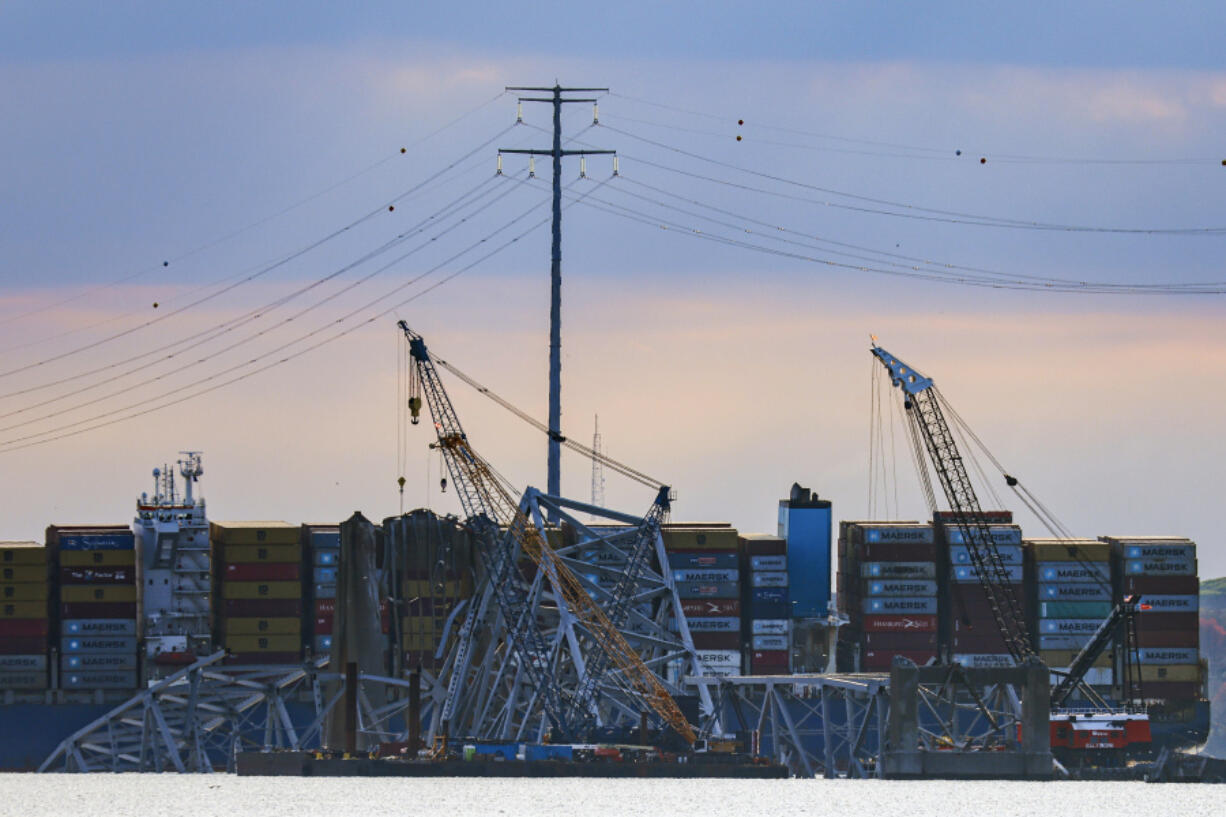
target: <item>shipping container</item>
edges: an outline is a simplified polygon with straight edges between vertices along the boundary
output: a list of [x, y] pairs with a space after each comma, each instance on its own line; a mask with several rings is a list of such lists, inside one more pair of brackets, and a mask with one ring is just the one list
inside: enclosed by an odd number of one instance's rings
[[63, 619], [135, 619], [137, 615], [137, 604], [133, 602], [67, 602], [60, 605], [59, 613]]
[[681, 603], [682, 612], [688, 617], [716, 617], [739, 616], [741, 611], [741, 604], [739, 599], [684, 599]]
[[736, 570], [738, 566], [738, 557], [735, 551], [672, 551], [667, 554], [670, 568], [674, 571], [690, 568], [715, 569], [729, 569]]
[[717, 550], [738, 551], [738, 535], [736, 530], [729, 527], [724, 528], [691, 527], [675, 526], [669, 524], [662, 527], [661, 534], [664, 545], [667, 551], [678, 550], [684, 551], [707, 550]]
[[301, 645], [300, 637], [296, 634], [238, 635], [227, 633], [225, 637], [225, 646], [228, 650], [237, 653], [272, 652], [292, 652], [298, 650]]
[[1129, 576], [1139, 575], [1162, 576], [1191, 576], [1197, 574], [1197, 563], [1195, 559], [1160, 559], [1154, 560], [1142, 559], [1124, 561], [1124, 575]]
[[775, 556], [751, 556], [749, 559], [749, 566], [752, 571], [786, 571], [788, 566], [788, 560], [787, 556], [773, 555]]
[[[998, 547], [997, 551], [1002, 564], [1009, 566], [1023, 564], [1023, 551], [1020, 545], [1007, 545]], [[950, 560], [953, 565], [972, 565], [973, 561], [969, 549], [964, 545], [955, 545], [950, 547]]]
[[1199, 649], [1195, 647], [1145, 647], [1138, 649], [1138, 659], [1141, 664], [1195, 664], [1199, 662]]
[[1036, 563], [1055, 562], [1093, 563], [1097, 562], [1106, 563], [1111, 559], [1111, 546], [1107, 543], [1086, 539], [1032, 539], [1028, 538], [1023, 541], [1024, 547], [1028, 547]]
[[1138, 646], [1144, 648], [1199, 648], [1199, 628], [1185, 628], [1170, 630], [1150, 630], [1138, 628], [1137, 637]]
[[937, 598], [882, 597], [865, 599], [863, 605], [864, 612], [868, 614], [906, 614], [935, 615], [937, 611]]
[[784, 537], [765, 534], [746, 534], [741, 537], [741, 546], [746, 554], [750, 557], [761, 556], [787, 556], [787, 541]]
[[1165, 543], [1153, 542], [1155, 543], [1124, 544], [1122, 548], [1124, 560], [1167, 560], [1171, 559], [1182, 560], [1191, 560], [1196, 558], [1196, 545], [1189, 542], [1185, 544]]
[[1041, 618], [1070, 619], [1092, 619], [1101, 622], [1111, 614], [1113, 607], [1110, 601], [1090, 602], [1050, 601], [1052, 602], [1040, 602], [1038, 606], [1038, 613]]
[[679, 597], [683, 599], [712, 598], [726, 598], [730, 599], [739, 597], [739, 585], [735, 583], [676, 582], [676, 586]]
[[1200, 694], [1200, 682], [1179, 682], [1163, 681], [1144, 683], [1142, 693], [1146, 700], [1175, 700], [1184, 701], [1196, 699]]
[[866, 562], [934, 562], [936, 558], [936, 546], [931, 542], [865, 542], [855, 546], [855, 554], [857, 561]]
[[49, 633], [49, 621], [47, 617], [41, 618], [17, 619], [0, 618], [0, 638], [21, 637], [46, 637]]
[[302, 625], [301, 617], [252, 618], [232, 617], [225, 620], [225, 630], [227, 635], [291, 634], [300, 634]]
[[751, 600], [749, 610], [749, 614], [752, 619], [766, 619], [789, 618], [792, 612], [790, 604], [786, 602], [763, 601]]
[[136, 585], [65, 585], [60, 587], [60, 598], [62, 603], [114, 603], [123, 604], [136, 602]]
[[1146, 612], [1142, 611], [1136, 618], [1136, 626], [1138, 634], [1148, 632], [1185, 630], [1199, 632], [1199, 618], [1196, 612]]
[[45, 586], [48, 578], [48, 572], [45, 565], [0, 565], [0, 583], [10, 584], [15, 583], [22, 583], [35, 584], [39, 586]]
[[[755, 587], [749, 590], [749, 597], [752, 602], [765, 602], [789, 604], [789, 593], [787, 587]], [[768, 616], [755, 616], [755, 618], [768, 618]]]
[[48, 595], [48, 587], [46, 583], [30, 583], [0, 584], [0, 600], [9, 601], [35, 601], [46, 602]]
[[865, 582], [865, 595], [872, 596], [908, 596], [912, 597], [935, 596], [937, 592], [937, 583], [932, 580], [872, 580]]
[[933, 526], [922, 524], [890, 523], [851, 523], [855, 526], [852, 534], [853, 540], [865, 545], [880, 544], [933, 544], [935, 540]]
[[48, 645], [47, 636], [14, 636], [4, 638], [0, 643], [0, 654], [26, 654], [42, 652], [46, 651]]
[[103, 636], [84, 635], [80, 636], [67, 636], [61, 639], [61, 648], [64, 653], [99, 652], [116, 653], [135, 653], [137, 648], [137, 638], [130, 636]]
[[936, 655], [935, 651], [889, 651], [865, 650], [861, 657], [861, 666], [864, 671], [875, 672], [888, 672], [895, 657], [907, 659], [919, 666], [923, 666], [935, 661]]
[[302, 612], [302, 599], [227, 599], [222, 601], [222, 612], [225, 617], [240, 617], [267, 618], [301, 616]]
[[[954, 565], [951, 569], [951, 577], [955, 582], [964, 583], [976, 583], [980, 582], [976, 568], [972, 565]], [[1023, 569], [1021, 565], [1006, 565], [999, 572], [1003, 574], [1004, 581], [1010, 584], [1020, 584], [1023, 580]], [[994, 575], [993, 579], [999, 583], [1000, 577]]]
[[334, 584], [317, 584], [312, 586], [312, 594], [315, 599], [336, 598], [336, 585]]
[[786, 650], [790, 647], [788, 636], [784, 635], [762, 634], [762, 635], [751, 635], [751, 646], [753, 650]]
[[937, 615], [864, 615], [859, 622], [864, 632], [936, 632], [938, 624]]
[[292, 545], [300, 548], [301, 525], [292, 525], [279, 521], [210, 522], [210, 540], [228, 545], [249, 546], [258, 545]]
[[739, 580], [739, 571], [735, 568], [680, 568], [672, 571], [674, 581], [681, 582], [706, 583], [708, 584], [727, 583], [736, 584]]
[[315, 549], [313, 557], [313, 564], [319, 566], [336, 566], [339, 562], [339, 550], [333, 549]]
[[61, 532], [55, 542], [55, 548], [60, 553], [67, 551], [96, 551], [119, 550], [133, 550], [135, 546], [135, 536], [130, 530], [87, 533], [83, 532]]
[[281, 581], [296, 581], [300, 579], [300, 565], [296, 563], [249, 562], [226, 564], [222, 576], [225, 582], [258, 582]]
[[333, 567], [314, 567], [313, 580], [316, 584], [328, 584], [335, 585], [337, 578], [337, 568]]
[[1143, 596], [1148, 593], [1164, 595], [1197, 595], [1199, 591], [1199, 580], [1197, 576], [1129, 576], [1123, 578], [1122, 591], [1124, 595], [1138, 593]]
[[6, 602], [0, 601], [0, 619], [38, 619], [47, 617], [47, 604], [43, 602]]
[[137, 685], [137, 674], [135, 670], [110, 670], [88, 671], [84, 670], [62, 673], [60, 677], [61, 689], [134, 689]]
[[1101, 622], [1091, 619], [1041, 619], [1037, 622], [1040, 635], [1093, 635], [1097, 630]]
[[692, 632], [691, 637], [696, 650], [739, 650], [741, 646], [741, 632]]
[[1038, 599], [1046, 601], [1094, 601], [1111, 602], [1112, 593], [1110, 584], [1060, 582], [1058, 583], [1042, 583], [1038, 585], [1037, 590]]
[[788, 586], [788, 573], [784, 571], [758, 571], [750, 574], [750, 585], [755, 588], [778, 587], [784, 587]]
[[68, 567], [133, 567], [135, 563], [135, 550], [117, 550], [115, 551], [65, 551], [59, 553], [58, 558], [61, 569]]
[[750, 622], [750, 631], [752, 635], [784, 635], [788, 634], [790, 630], [791, 620], [786, 618], [779, 619], [752, 619]]
[[[1006, 550], [1016, 547], [1019, 551], [1018, 555], [1020, 564], [1020, 550], [1022, 539], [1020, 527], [1011, 525], [1005, 526], [989, 525], [988, 528], [991, 539], [1003, 556]], [[951, 553], [955, 547], [965, 548], [967, 543], [961, 527], [957, 525], [945, 525], [946, 540], [951, 546]], [[979, 537], [979, 528], [976, 526], [971, 528], [973, 537]]]
[[[1038, 653], [1040, 658], [1048, 667], [1057, 668], [1066, 668], [1071, 667], [1074, 660], [1079, 653], [1079, 650], [1042, 650]], [[1114, 651], [1105, 651], [1093, 662], [1092, 666], [1109, 668], [1114, 665]]]
[[952, 635], [951, 646], [955, 652], [964, 653], [1009, 653], [1008, 647], [1000, 633], [992, 626], [984, 626], [971, 630], [958, 630]]
[[740, 617], [695, 617], [686, 619], [690, 632], [740, 632]]
[[1039, 635], [1037, 645], [1040, 651], [1049, 650], [1069, 650], [1078, 651], [1092, 639], [1092, 633], [1084, 633], [1080, 634], [1048, 635]]
[[47, 667], [47, 656], [44, 648], [44, 652], [29, 654], [0, 654], [0, 672], [44, 672]]
[[937, 634], [932, 632], [904, 631], [902, 632], [864, 632], [861, 642], [865, 648], [881, 651], [916, 651], [937, 650]]
[[1005, 668], [1014, 666], [1015, 662], [1010, 654], [1004, 653], [953, 653], [952, 661], [968, 668]]
[[88, 671], [107, 670], [133, 670], [137, 668], [137, 657], [135, 653], [81, 653], [77, 654], [66, 654], [61, 657], [61, 669], [66, 672], [84, 670]]
[[712, 667], [727, 666], [734, 666], [739, 668], [741, 664], [741, 653], [739, 649], [708, 649], [706, 650], [696, 650], [696, 656], [699, 662]]
[[789, 660], [790, 656], [788, 650], [753, 650], [750, 655], [751, 665], [756, 673], [758, 669], [769, 669], [781, 673], [786, 673], [789, 666]]
[[48, 688], [48, 677], [45, 671], [41, 672], [35, 671], [24, 671], [22, 672], [0, 672], [0, 690], [26, 690], [35, 689], [39, 690]]
[[99, 566], [65, 566], [60, 568], [60, 581], [61, 585], [82, 584], [135, 584], [135, 565], [125, 565], [109, 566], [101, 565]]
[[1111, 578], [1110, 566], [1109, 562], [1087, 562], [1083, 563], [1068, 561], [1063, 562], [1039, 562], [1036, 566], [1036, 577], [1038, 581], [1046, 583], [1061, 582], [1089, 583], [1110, 582]]
[[101, 619], [65, 619], [61, 621], [61, 634], [68, 636], [136, 636], [137, 631], [135, 618], [123, 619], [99, 618]]
[[[1112, 668], [1096, 667], [1092, 667], [1086, 671], [1082, 679], [1084, 683], [1088, 684], [1093, 687], [1104, 687], [1111, 686], [1114, 681], [1114, 672]], [[1050, 676], [1050, 682], [1053, 687], [1057, 685], [1065, 676], [1058, 673], [1052, 673]], [[1055, 669], [1068, 669], [1066, 668], [1052, 668]]]
[[1196, 613], [1199, 608], [1199, 595], [1170, 595], [1144, 594], [1142, 596], [1139, 609], [1142, 616], [1171, 613]]
[[1142, 664], [1140, 668], [1140, 676], [1143, 685], [1149, 682], [1198, 682], [1200, 678], [1200, 668], [1198, 664], [1180, 665], [1162, 665]]
[[43, 543], [28, 541], [0, 541], [0, 565], [48, 565], [49, 559], [47, 548]]
[[251, 563], [299, 563], [301, 559], [301, 545], [296, 544], [272, 545], [226, 545], [224, 549], [224, 561], [225, 565]]
[[934, 562], [927, 561], [925, 562], [862, 562], [860, 566], [860, 576], [865, 578], [898, 579], [936, 579], [936, 567]]
[[291, 581], [271, 582], [232, 582], [228, 581], [222, 583], [222, 597], [227, 600], [292, 599], [300, 599], [302, 595], [302, 587], [300, 583]]

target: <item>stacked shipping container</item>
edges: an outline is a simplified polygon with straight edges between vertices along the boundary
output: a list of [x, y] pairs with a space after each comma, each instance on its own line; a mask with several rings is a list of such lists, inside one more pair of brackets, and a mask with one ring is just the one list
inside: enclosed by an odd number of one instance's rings
[[[941, 528], [948, 546], [950, 617], [949, 653], [952, 661], [973, 667], [1010, 666], [1012, 659], [993, 614], [991, 604], [980, 582], [962, 529], [955, 525], [947, 524]], [[1026, 602], [1021, 531], [1018, 526], [1009, 524], [988, 524], [988, 530], [1007, 576], [1007, 592], [1011, 592], [1024, 613]]]
[[138, 594], [135, 536], [131, 530], [122, 526], [52, 526], [46, 530], [47, 547], [59, 564], [60, 689], [132, 689], [138, 686]]
[[662, 538], [682, 609], [699, 658], [712, 675], [738, 675], [742, 670], [741, 591], [737, 531], [729, 526], [716, 526], [672, 524], [663, 527]]
[[1196, 545], [1188, 539], [1179, 537], [1132, 537], [1104, 536], [1101, 541], [1111, 547], [1120, 580], [1120, 597], [1138, 593], [1141, 597], [1141, 609], [1137, 621], [1138, 654], [1142, 692], [1146, 699], [1187, 699], [1196, 697], [1200, 690], [1202, 673], [1199, 663], [1199, 585], [1197, 574]]
[[[1078, 652], [1087, 644], [1113, 607], [1109, 546], [1092, 539], [1025, 539], [1024, 543], [1026, 570], [1032, 581], [1031, 606], [1033, 613], [1035, 643], [1044, 662], [1053, 669], [1067, 670]], [[1113, 683], [1114, 652], [1108, 649], [1085, 675], [1086, 682], [1105, 694]], [[1058, 683], [1059, 677], [1054, 675], [1051, 682]]]
[[[788, 568], [788, 541], [780, 536], [748, 534], [741, 538], [747, 587], [747, 624], [750, 640], [750, 673], [756, 675], [788, 674], [791, 669], [791, 626], [792, 602]], [[815, 599], [821, 594], [810, 593]]]
[[46, 545], [35, 542], [0, 542], [0, 690], [35, 690], [48, 688], [49, 589], [50, 562]]
[[315, 655], [329, 653], [331, 647], [335, 607], [337, 571], [339, 567], [340, 539], [339, 525], [315, 525], [303, 524], [302, 529], [302, 542], [308, 556], [312, 590], [310, 606], [313, 615], [308, 646]]
[[303, 602], [301, 527], [283, 522], [225, 522], [209, 524], [215, 576], [219, 579], [217, 594], [221, 604], [213, 606], [219, 616], [214, 631], [229, 654], [225, 661], [234, 664], [293, 664], [301, 661]]
[[840, 630], [838, 668], [842, 671], [887, 671], [895, 655], [903, 656], [921, 665], [931, 662], [937, 655], [938, 621], [936, 545], [932, 526], [911, 522], [840, 522], [838, 596], [840, 609], [850, 623]]

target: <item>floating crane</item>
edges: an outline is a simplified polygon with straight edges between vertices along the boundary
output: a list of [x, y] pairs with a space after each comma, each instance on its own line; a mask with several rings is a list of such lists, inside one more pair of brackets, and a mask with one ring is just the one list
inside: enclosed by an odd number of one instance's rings
[[[508, 625], [509, 646], [518, 661], [520, 671], [526, 674], [557, 740], [584, 736], [595, 726], [599, 689], [610, 682], [632, 691], [639, 701], [658, 715], [661, 721], [692, 745], [697, 737], [672, 696], [618, 630], [627, 615], [636, 577], [648, 560], [652, 536], [668, 513], [672, 496], [668, 486], [661, 486], [633, 547], [630, 561], [615, 588], [608, 611], [597, 605], [568, 566], [554, 553], [521, 504], [514, 501], [512, 488], [471, 446], [422, 337], [401, 320], [398, 325], [407, 338], [412, 362], [409, 405], [413, 423], [418, 422], [424, 394], [437, 434], [436, 445], [441, 451], [462, 506], [477, 539], [500, 614]], [[527, 585], [516, 564], [519, 554], [529, 557], [548, 579], [558, 599], [584, 628], [592, 643], [577, 690], [564, 688], [548, 669], [549, 647], [527, 600]], [[463, 650], [489, 615], [486, 609], [468, 609], [458, 641]], [[451, 718], [466, 672], [452, 672], [443, 706], [443, 721]], [[458, 655], [455, 663], [466, 667], [465, 656]]]
[[[1000, 633], [1013, 659], [1018, 663], [1036, 654], [1030, 640], [1021, 606], [1008, 580], [1008, 573], [998, 551], [935, 391], [934, 382], [874, 343], [870, 350], [889, 371], [892, 383], [906, 394], [904, 406], [910, 419], [919, 431], [964, 540], [977, 577], [987, 597]], [[1054, 711], [1064, 708], [1073, 692], [1079, 688], [1100, 712], [1094, 714], [1100, 718], [1112, 708], [1083, 680], [1089, 669], [1122, 630], [1124, 635], [1124, 687], [1126, 698], [1140, 697], [1139, 678], [1133, 678], [1133, 655], [1136, 643], [1135, 619], [1141, 600], [1138, 595], [1130, 595], [1114, 608], [1073, 660], [1068, 671], [1051, 692], [1051, 705]], [[1148, 723], [1144, 724], [1139, 742], [1148, 742]], [[1016, 478], [1006, 475], [1008, 484], [1017, 485]], [[1067, 713], [1057, 713], [1056, 718], [1068, 719]]]

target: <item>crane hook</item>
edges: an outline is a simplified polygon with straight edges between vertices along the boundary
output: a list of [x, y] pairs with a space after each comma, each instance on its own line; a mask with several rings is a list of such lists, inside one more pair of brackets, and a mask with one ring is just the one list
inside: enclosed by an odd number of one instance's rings
[[422, 402], [422, 398], [418, 396], [409, 397], [408, 404], [411, 414], [411, 424], [419, 424], [420, 418], [420, 413]]
[[447, 488], [447, 481], [446, 476], [440, 479], [441, 493], [445, 493]]

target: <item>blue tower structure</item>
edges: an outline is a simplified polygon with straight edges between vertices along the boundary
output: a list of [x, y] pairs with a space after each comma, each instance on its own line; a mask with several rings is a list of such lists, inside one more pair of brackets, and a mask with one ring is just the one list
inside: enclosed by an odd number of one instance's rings
[[829, 500], [820, 499], [816, 493], [794, 482], [788, 498], [779, 502], [778, 535], [787, 541], [787, 564], [793, 618], [825, 618], [829, 613], [832, 529], [832, 506]]

